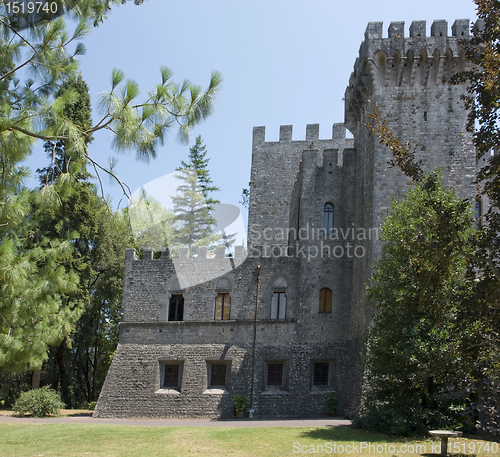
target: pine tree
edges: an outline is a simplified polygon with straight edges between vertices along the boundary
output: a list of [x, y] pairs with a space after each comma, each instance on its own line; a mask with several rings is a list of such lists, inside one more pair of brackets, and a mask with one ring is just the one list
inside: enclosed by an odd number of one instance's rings
[[209, 173], [208, 164], [210, 159], [206, 157], [206, 147], [203, 143], [201, 136], [197, 136], [195, 144], [190, 150], [189, 157], [189, 162], [181, 161], [182, 166], [175, 169], [179, 172], [175, 177], [183, 182], [177, 189], [176, 195], [171, 197], [174, 205], [175, 225], [171, 246], [175, 248], [182, 246], [187, 246], [192, 254], [194, 247], [201, 246], [213, 247], [217, 245], [225, 245], [228, 249], [234, 244], [235, 236], [223, 233], [219, 234], [213, 233], [216, 222], [210, 211], [221, 201], [212, 198], [210, 194], [221, 189], [214, 185]]
[[[45, 146], [49, 153], [50, 166], [38, 171], [42, 189], [53, 188], [57, 195], [57, 205], [34, 207], [35, 213], [40, 213], [41, 221], [37, 228], [39, 237], [54, 240], [62, 239], [71, 233], [72, 252], [60, 260], [67, 272], [72, 272], [79, 277], [79, 286], [72, 292], [63, 297], [63, 303], [77, 302], [82, 304], [83, 314], [75, 324], [75, 333], [67, 335], [58, 346], [50, 351], [48, 361], [44, 369], [42, 380], [58, 387], [66, 404], [72, 408], [85, 402], [96, 400], [105, 377], [112, 353], [117, 343], [117, 326], [120, 303], [124, 252], [127, 243], [125, 222], [121, 216], [112, 214], [104, 201], [98, 196], [94, 185], [89, 182], [90, 174], [86, 169], [86, 156], [74, 149], [71, 141], [47, 142]], [[90, 98], [87, 86], [82, 77], [69, 79], [60, 89], [58, 96], [66, 96], [65, 92], [73, 92], [71, 102], [65, 105], [65, 115], [77, 128], [82, 129], [91, 124]], [[85, 150], [92, 137], [85, 139]]]
[[213, 225], [209, 207], [206, 202], [201, 186], [198, 180], [198, 176], [194, 168], [184, 168], [178, 170], [177, 178], [183, 182], [178, 186], [176, 195], [171, 197], [174, 206], [175, 228], [171, 245], [174, 249], [181, 246], [188, 247], [191, 254], [196, 246], [207, 246], [214, 245], [221, 238], [212, 233]]
[[207, 151], [202, 139], [201, 135], [198, 135], [195, 140], [195, 145], [190, 148], [189, 159], [188, 163], [181, 161], [181, 167], [176, 168], [176, 171], [180, 171], [183, 169], [194, 169], [197, 175], [197, 179], [206, 203], [211, 210], [214, 204], [220, 204], [219, 200], [214, 199], [209, 195], [213, 192], [218, 191], [221, 189], [214, 185], [209, 173], [208, 164], [210, 159], [206, 157]]

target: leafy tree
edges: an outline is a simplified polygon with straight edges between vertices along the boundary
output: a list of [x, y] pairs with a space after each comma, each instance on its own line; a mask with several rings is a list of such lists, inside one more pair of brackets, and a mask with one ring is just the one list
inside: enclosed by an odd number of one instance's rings
[[[75, 244], [83, 251], [92, 252], [92, 242], [102, 209], [96, 206], [95, 192], [85, 180], [88, 162], [98, 169], [105, 169], [89, 156], [86, 145], [95, 131], [106, 129], [115, 133], [113, 145], [119, 150], [135, 149], [139, 160], [155, 158], [157, 146], [162, 144], [166, 133], [175, 125], [179, 125], [179, 140], [186, 141], [191, 129], [211, 114], [222, 77], [214, 71], [206, 91], [186, 81], [179, 85], [172, 81], [172, 72], [167, 68], [161, 67], [161, 81], [142, 102], [138, 102], [139, 88], [134, 81], [126, 81], [123, 72], [113, 69], [110, 89], [100, 100], [101, 117], [95, 124], [81, 122], [77, 111], [84, 115], [78, 90], [72, 81], [78, 81], [78, 56], [84, 53], [83, 43], [74, 44], [89, 31], [89, 24], [101, 22], [112, 5], [119, 5], [121, 0], [66, 0], [61, 2], [79, 22], [72, 34], [68, 34], [63, 17], [40, 21], [29, 30], [20, 30], [15, 17], [9, 17], [4, 2], [0, 7], [0, 270], [0, 366], [4, 370], [38, 369], [46, 358], [49, 345], [57, 345], [72, 332], [75, 322], [82, 313], [82, 303], [88, 307], [88, 285], [79, 281], [87, 274], [86, 279], [95, 280], [90, 263], [80, 263], [75, 253]], [[44, 184], [38, 192], [30, 192], [22, 184], [29, 171], [18, 165], [29, 156], [37, 139], [53, 142], [53, 158], [50, 170], [46, 170]], [[84, 271], [74, 269], [82, 265]], [[47, 227], [49, 219], [54, 226]], [[78, 233], [71, 232], [78, 226]]]
[[[79, 154], [100, 169], [105, 169], [90, 158], [85, 148], [86, 141], [95, 131], [106, 129], [114, 133], [113, 145], [119, 150], [136, 149], [138, 159], [146, 161], [156, 156], [156, 148], [163, 143], [166, 134], [174, 125], [179, 125], [179, 139], [186, 142], [192, 128], [211, 114], [214, 103], [214, 97], [220, 86], [221, 78], [219, 73], [213, 72], [208, 88], [204, 91], [188, 81], [178, 84], [172, 81], [172, 71], [165, 67], [160, 68], [161, 81], [148, 95], [143, 102], [138, 102], [139, 88], [136, 82], [130, 80], [126, 81], [123, 72], [115, 69], [112, 73], [110, 91], [104, 93], [100, 101], [101, 116], [96, 124], [81, 126], [66, 117], [67, 107], [77, 96], [76, 91], [67, 90], [58, 92], [63, 83], [78, 73], [78, 56], [84, 53], [83, 43], [72, 44], [89, 32], [89, 22], [100, 23], [112, 4], [119, 5], [119, 0], [85, 0], [62, 2], [79, 21], [72, 35], [67, 33], [63, 16], [50, 21], [41, 21], [29, 31], [19, 32], [13, 23], [15, 18], [8, 16], [4, 4], [0, 6], [0, 109], [1, 114], [0, 133], [15, 132], [20, 136], [47, 141], [65, 141], [74, 154]], [[25, 76], [24, 85], [19, 81]]]
[[[63, 306], [67, 302], [76, 301], [82, 304], [83, 314], [75, 325], [75, 332], [65, 337], [56, 349], [50, 351], [49, 358], [43, 373], [43, 382], [51, 384], [61, 391], [65, 403], [72, 407], [96, 400], [103, 382], [117, 343], [117, 327], [121, 299], [123, 260], [127, 240], [125, 223], [120, 214], [113, 215], [103, 200], [98, 197], [95, 187], [87, 180], [92, 176], [87, 171], [85, 158], [75, 153], [66, 140], [54, 142], [46, 142], [45, 147], [51, 162], [49, 166], [38, 171], [42, 189], [51, 186], [57, 195], [57, 205], [33, 207], [34, 213], [40, 212], [41, 220], [37, 228], [39, 237], [50, 239], [63, 239], [67, 233], [72, 233], [72, 253], [60, 259], [61, 264], [69, 271], [75, 272], [79, 278], [79, 287], [63, 298]], [[64, 95], [63, 91], [74, 91], [77, 95], [65, 108], [65, 116], [81, 129], [91, 124], [90, 98], [87, 86], [82, 77], [69, 79], [61, 88], [58, 95]]]
[[138, 200], [132, 200], [128, 207], [124, 209], [124, 214], [127, 220], [129, 237], [131, 246], [137, 249], [148, 248], [152, 248], [156, 250], [167, 247], [171, 247], [174, 236], [174, 216], [173, 211], [165, 209], [159, 201], [142, 190]]
[[[360, 422], [364, 427], [395, 434], [426, 433], [429, 428], [455, 427], [472, 429], [475, 416], [469, 414], [475, 384], [479, 375], [473, 362], [478, 354], [476, 343], [481, 336], [482, 322], [467, 303], [474, 296], [476, 284], [474, 276], [468, 269], [462, 250], [473, 251], [473, 219], [470, 202], [458, 199], [448, 190], [441, 188], [438, 175], [434, 174], [421, 179], [417, 187], [409, 191], [400, 202], [393, 201], [389, 217], [382, 224], [382, 259], [378, 262], [367, 296], [374, 306], [373, 325], [369, 330], [363, 403]], [[463, 244], [458, 248], [456, 241], [458, 235]]]
[[[478, 222], [481, 227], [475, 234], [474, 250], [465, 249], [464, 240], [459, 236], [457, 230], [452, 231], [455, 235], [455, 245], [469, 263], [469, 267], [474, 273], [476, 280], [475, 297], [462, 306], [471, 313], [471, 318], [481, 330], [480, 336], [475, 343], [478, 352], [475, 360], [468, 360], [475, 371], [482, 374], [476, 388], [478, 393], [479, 429], [493, 434], [497, 433], [500, 426], [500, 407], [498, 401], [498, 391], [500, 387], [500, 312], [500, 244], [497, 239], [500, 228], [500, 172], [500, 160], [498, 152], [500, 148], [500, 91], [498, 83], [500, 76], [500, 3], [492, 0], [474, 0], [477, 6], [478, 20], [474, 26], [472, 39], [463, 41], [462, 45], [471, 64], [468, 70], [453, 77], [451, 82], [468, 83], [468, 95], [464, 97], [469, 113], [468, 130], [472, 132], [478, 157], [485, 159], [485, 166], [480, 170], [477, 178], [478, 188], [478, 195], [488, 209]], [[420, 165], [414, 161], [415, 151], [409, 144], [403, 144], [388, 128], [376, 109], [369, 115], [374, 122], [373, 130], [389, 147], [393, 154], [393, 165], [399, 166], [406, 175], [416, 182], [420, 182], [424, 177]]]

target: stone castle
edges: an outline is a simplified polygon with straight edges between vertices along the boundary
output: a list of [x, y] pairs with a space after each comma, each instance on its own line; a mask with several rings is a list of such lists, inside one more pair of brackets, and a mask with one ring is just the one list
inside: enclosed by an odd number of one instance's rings
[[[326, 395], [333, 390], [340, 395], [339, 415], [349, 415], [356, 411], [360, 390], [360, 355], [371, 314], [365, 300], [365, 286], [371, 275], [373, 262], [380, 258], [379, 229], [393, 198], [400, 198], [411, 183], [401, 171], [388, 165], [391, 155], [387, 147], [369, 132], [367, 112], [374, 102], [393, 131], [403, 140], [418, 146], [417, 159], [422, 159], [427, 171], [440, 167], [445, 184], [471, 200], [475, 198], [474, 179], [477, 165], [471, 135], [465, 129], [467, 115], [461, 97], [466, 87], [447, 83], [450, 76], [468, 67], [459, 42], [469, 36], [469, 20], [456, 20], [449, 36], [447, 21], [434, 21], [427, 37], [425, 21], [413, 21], [405, 38], [404, 22], [392, 22], [384, 38], [382, 22], [369, 23], [345, 95], [345, 122], [333, 125], [332, 139], [319, 139], [319, 125], [307, 125], [305, 141], [292, 140], [292, 126], [281, 126], [278, 142], [265, 142], [265, 127], [254, 127], [250, 189], [247, 257], [240, 246], [232, 258], [226, 257], [224, 247], [208, 254], [206, 248], [199, 248], [197, 258], [189, 258], [185, 249], [173, 260], [167, 249], [155, 260], [152, 249], [144, 250], [141, 261], [130, 248], [126, 255], [120, 341], [93, 416], [102, 417], [233, 417], [232, 396], [242, 393], [250, 398], [250, 414], [256, 417], [296, 417], [317, 416], [327, 413]], [[353, 138], [345, 138], [347, 126]]]

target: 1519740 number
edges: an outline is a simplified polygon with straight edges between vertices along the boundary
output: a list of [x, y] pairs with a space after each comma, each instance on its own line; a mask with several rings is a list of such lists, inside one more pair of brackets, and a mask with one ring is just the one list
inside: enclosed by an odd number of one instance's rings
[[7, 14], [29, 14], [36, 13], [38, 14], [42, 12], [56, 14], [58, 10], [58, 4], [55, 2], [40, 1], [34, 2], [18, 2], [4, 1], [7, 10]]

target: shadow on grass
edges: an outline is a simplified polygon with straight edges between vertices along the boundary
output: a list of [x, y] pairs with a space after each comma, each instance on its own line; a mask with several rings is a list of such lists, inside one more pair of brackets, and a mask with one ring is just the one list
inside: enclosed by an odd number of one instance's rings
[[408, 437], [390, 436], [378, 433], [355, 428], [352, 426], [347, 425], [343, 426], [331, 426], [306, 430], [301, 433], [301, 437], [328, 441], [366, 442], [376, 443], [380, 442], [403, 443], [416, 440], [425, 439], [421, 437]]
[[[92, 412], [76, 412], [72, 413], [64, 414], [64, 417], [92, 417]], [[59, 417], [61, 417], [60, 415]]]

